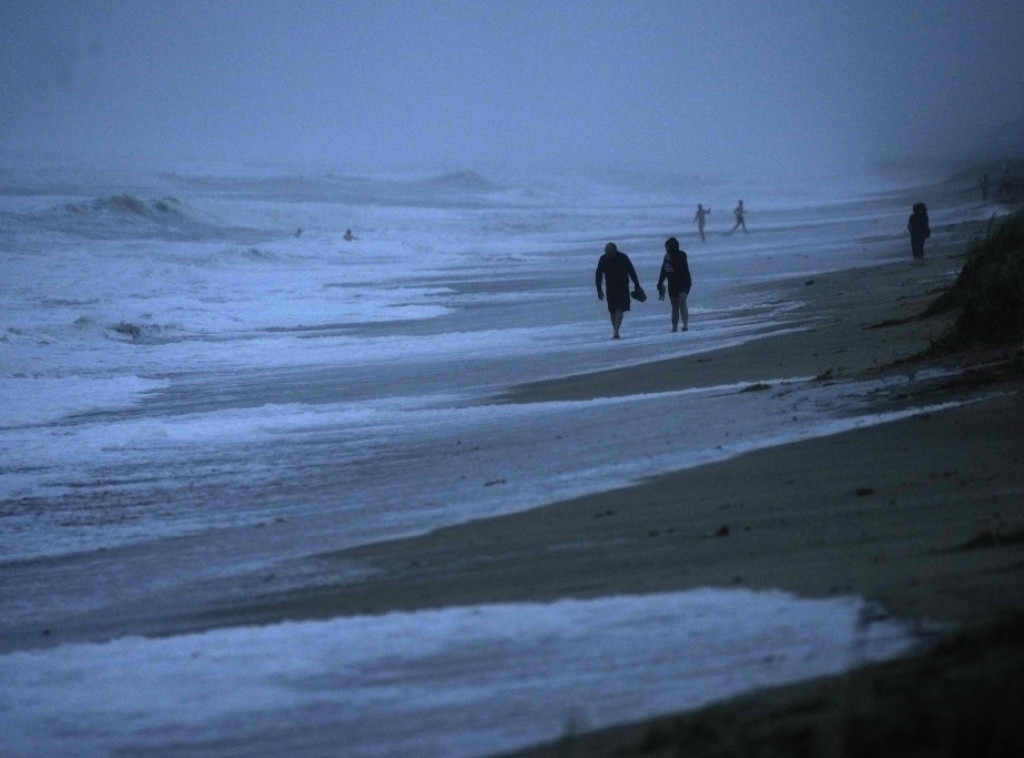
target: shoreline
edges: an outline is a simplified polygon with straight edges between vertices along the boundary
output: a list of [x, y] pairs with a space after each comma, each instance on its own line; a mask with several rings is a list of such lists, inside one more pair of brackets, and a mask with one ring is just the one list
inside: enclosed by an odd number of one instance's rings
[[[271, 592], [264, 575], [246, 575], [224, 585], [208, 604], [187, 609], [159, 597], [69, 619], [53, 630], [17, 629], [12, 650], [134, 635], [159, 637], [224, 628], [494, 603], [537, 602], [683, 591], [700, 587], [779, 590], [803, 597], [862, 596], [896, 617], [949, 623], [966, 630], [1024, 609], [1024, 520], [1018, 509], [1024, 487], [1024, 380], [1019, 357], [1007, 364], [998, 351], [915, 360], [951, 324], [953, 314], [917, 319], [939, 290], [952, 284], [950, 256], [937, 256], [918, 263], [901, 261], [772, 284], [772, 292], [796, 302], [791, 329], [721, 350], [519, 386], [493, 400], [499, 403], [563, 401], [725, 386], [801, 377], [841, 386], [846, 380], [903, 377], [872, 394], [868, 406], [884, 411], [949, 404], [947, 408], [822, 437], [776, 445], [614, 489], [513, 514], [462, 523], [417, 536], [314, 555], [279, 567], [300, 577], [298, 586]], [[664, 724], [757, 712], [756, 724], [781, 722], [787, 704], [811, 695], [843, 704], [846, 682], [872, 676], [869, 671], [908, 672], [921, 665], [917, 656], [843, 675], [828, 695], [814, 695], [830, 685], [814, 680], [727, 701], [698, 712], [662, 716], [574, 738], [573, 754], [556, 745], [520, 750], [521, 755], [607, 755], [610, 744], [634, 756]], [[700, 340], [699, 319], [683, 338]], [[718, 755], [693, 749], [686, 742], [685, 755]]]
[[[852, 312], [872, 316], [860, 325], [863, 333], [881, 332], [874, 349], [889, 348], [890, 362], [856, 350], [867, 346], [846, 319], [831, 319], [836, 341], [829, 353], [854, 367], [845, 377], [904, 374], [912, 379], [909, 389], [892, 392], [880, 405], [891, 409], [951, 400], [956, 407], [870, 428], [755, 452], [701, 469], [704, 476], [670, 475], [684, 492], [723, 493], [729, 489], [713, 481], [716, 467], [725, 479], [739, 476], [734, 496], [760, 503], [782, 500], [758, 493], [750, 475], [762, 486], [783, 467], [798, 465], [803, 476], [784, 481], [807, 508], [797, 517], [809, 543], [801, 552], [784, 541], [777, 555], [761, 544], [736, 562], [735, 584], [751, 586], [743, 571], [759, 570], [756, 584], [812, 596], [851, 591], [880, 604], [884, 611], [912, 620], [949, 622], [953, 632], [938, 643], [923, 643], [911, 655], [832, 676], [754, 692], [688, 712], [674, 713], [578, 735], [568, 732], [555, 742], [509, 753], [524, 758], [579, 756], [873, 755], [972, 755], [1018, 755], [1024, 748], [1024, 730], [1018, 721], [1024, 700], [1024, 520], [1018, 508], [1024, 493], [1024, 437], [1017, 422], [1024, 410], [1024, 348], [1008, 348], [925, 357], [921, 354], [951, 322], [952, 316], [914, 319], [938, 294], [919, 285], [897, 299], [859, 302]], [[764, 537], [763, 521], [745, 524], [740, 532], [724, 524], [705, 538]], [[806, 354], [778, 353], [762, 343], [760, 353], [786, 367], [811, 365]], [[580, 393], [582, 384], [561, 380], [547, 384], [555, 394]], [[626, 372], [608, 372], [609, 386], [618, 390], [629, 381]], [[912, 381], [930, 369], [949, 370], [951, 377]], [[530, 399], [546, 388], [538, 385], [518, 389], [516, 399]], [[827, 462], [832, 476], [814, 479], [814, 460]], [[701, 566], [712, 583], [723, 581], [722, 571]], [[817, 529], [823, 513], [844, 523]], [[844, 529], [863, 529], [860, 540], [839, 536]], [[724, 363], [744, 361], [723, 351]], [[821, 491], [825, 479], [831, 479], [832, 491]]]
[[[776, 294], [776, 301], [790, 300], [799, 302], [786, 323], [778, 326], [783, 332], [757, 337], [741, 344], [708, 352], [581, 375], [576, 375], [520, 385], [498, 396], [499, 402], [545, 402], [661, 392], [799, 376], [820, 376], [831, 370], [830, 378], [838, 379], [867, 371], [899, 373], [898, 361], [907, 360], [925, 350], [953, 320], [952, 314], [885, 327], [885, 323], [913, 318], [935, 297], [935, 289], [953, 282], [946, 274], [950, 261], [936, 258], [913, 265], [900, 261], [797, 278], [759, 288]], [[684, 339], [700, 340], [699, 319]], [[935, 361], [945, 367], [958, 364], [955, 355]]]
[[[884, 706], [896, 714], [932, 691], [932, 710], [947, 715], [941, 679], [948, 674], [994, 689], [1024, 666], [1024, 633], [1014, 626], [1004, 654], [994, 665], [986, 626], [1024, 611], [1024, 521], [1017, 510], [1024, 489], [1024, 376], [1018, 358], [1006, 371], [971, 366], [1001, 361], [998, 352], [917, 358], [950, 324], [952, 315], [914, 319], [950, 280], [948, 259], [899, 263], [814, 276], [814, 282], [791, 282], [804, 303], [794, 314], [807, 327], [710, 353], [521, 386], [499, 402], [571, 400], [816, 375], [821, 381], [903, 375], [910, 381], [873, 399], [880, 409], [952, 403], [952, 408], [806, 441], [797, 441], [514, 515], [478, 520], [414, 537], [317, 556], [321, 568], [332, 564], [365, 571], [366, 580], [262, 598], [256, 605], [218, 610], [191, 619], [201, 627], [490, 603], [681, 591], [700, 587], [782, 590], [807, 598], [857, 594], [879, 604], [886, 613], [912, 620], [946, 622], [981, 641], [955, 643], [824, 680], [813, 680], [740, 697], [687, 714], [666, 715], [516, 752], [516, 755], [718, 755], [735, 735], [735, 719], [749, 719], [749, 730], [787, 730], [791, 728], [789, 708], [806, 708], [807, 698], [826, 703], [809, 717], [819, 744], [841, 718], [852, 687], [877, 687], [880, 680], [902, 693]], [[721, 739], [706, 750], [685, 735], [713, 723]], [[662, 735], [666, 748], [649, 751], [653, 735]], [[929, 368], [954, 373], [930, 378]], [[960, 652], [951, 659], [943, 651], [951, 645]]]
[[[906, 534], [901, 522], [912, 517], [928, 525], [928, 501], [948, 495], [950, 481], [998, 507], [998, 492], [1021, 484], [1008, 461], [1023, 463], [1024, 437], [1013, 422], [1024, 381], [1012, 375], [993, 380], [1005, 396], [859, 429], [764, 448], [614, 489], [507, 515], [474, 520], [411, 537], [301, 558], [297, 570], [339, 579], [270, 593], [260, 577], [244, 578], [210, 605], [184, 611], [147, 602], [71, 619], [47, 641], [23, 639], [12, 648], [136, 634], [163, 636], [233, 626], [478, 604], [685, 590], [699, 586], [770, 588], [812, 595], [854, 592], [890, 605], [890, 613], [964, 622], [980, 611], [980, 594], [958, 607], [949, 595], [906, 592], [887, 580], [910, 567], [886, 556], [911, 536], [926, 550], [950, 550], [996, 524], [950, 505], [942, 510], [949, 533]], [[882, 411], [973, 400], [993, 389], [956, 378], [914, 379], [924, 368], [955, 369], [964, 356], [901, 363], [927, 348], [950, 323], [951, 315], [908, 321], [930, 302], [949, 262], [926, 259], [925, 264], [895, 263], [816, 276], [813, 282], [793, 282], [787, 293], [804, 301], [794, 314], [805, 327], [712, 352], [524, 385], [495, 399], [503, 403], [571, 400], [730, 385], [809, 376], [840, 384], [847, 378], [908, 377], [870, 400]], [[859, 519], [879, 533], [875, 554], [864, 560], [865, 529]], [[839, 569], [824, 558], [829, 550], [839, 551], [850, 564]], [[787, 555], [814, 570], [785, 569], [780, 557]], [[937, 582], [942, 559], [923, 564]], [[846, 535], [829, 520], [840, 519], [852, 530]], [[803, 535], [787, 528], [793, 522], [802, 523]], [[729, 538], [708, 538], [727, 527]], [[687, 335], [699, 340], [699, 325]]]

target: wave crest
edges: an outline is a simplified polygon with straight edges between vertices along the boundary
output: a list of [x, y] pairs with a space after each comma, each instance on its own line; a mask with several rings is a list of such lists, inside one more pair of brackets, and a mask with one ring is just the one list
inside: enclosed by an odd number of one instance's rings
[[224, 237], [236, 231], [227, 229], [203, 219], [178, 198], [169, 196], [148, 200], [126, 193], [81, 202], [65, 203], [25, 218], [29, 225], [89, 239], [157, 238], [180, 240], [192, 240]]
[[159, 220], [165, 219], [169, 216], [188, 218], [181, 201], [173, 197], [166, 197], [159, 200], [147, 202], [133, 195], [125, 194], [120, 194], [83, 203], [68, 203], [63, 206], [63, 210], [73, 215], [86, 214], [121, 214]]

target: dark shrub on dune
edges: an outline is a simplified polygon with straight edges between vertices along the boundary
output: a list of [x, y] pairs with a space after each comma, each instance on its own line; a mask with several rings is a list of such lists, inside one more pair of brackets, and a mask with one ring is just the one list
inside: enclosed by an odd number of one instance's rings
[[926, 310], [926, 315], [943, 312], [956, 308], [960, 311], [953, 328], [936, 347], [943, 352], [975, 346], [994, 346], [1024, 340], [1024, 212], [1017, 212], [997, 222], [991, 221], [983, 234], [976, 236], [967, 250], [967, 259], [953, 288], [938, 299]]

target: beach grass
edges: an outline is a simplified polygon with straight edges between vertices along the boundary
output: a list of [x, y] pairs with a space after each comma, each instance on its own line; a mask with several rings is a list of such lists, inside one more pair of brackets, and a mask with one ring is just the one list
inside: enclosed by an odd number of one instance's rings
[[974, 347], [987, 347], [1021, 343], [1024, 338], [1024, 212], [1018, 211], [998, 221], [992, 219], [983, 231], [974, 237], [966, 251], [966, 260], [953, 287], [933, 302], [925, 312], [927, 316], [959, 309], [954, 326], [933, 346], [936, 353], [947, 353]]

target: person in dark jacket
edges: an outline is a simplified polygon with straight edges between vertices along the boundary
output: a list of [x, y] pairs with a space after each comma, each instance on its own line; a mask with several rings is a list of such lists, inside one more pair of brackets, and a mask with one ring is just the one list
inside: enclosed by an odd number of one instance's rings
[[687, 300], [691, 287], [692, 282], [687, 260], [687, 255], [680, 247], [678, 241], [674, 236], [665, 241], [666, 252], [662, 264], [657, 286], [660, 301], [665, 299], [665, 281], [668, 285], [668, 293], [671, 304], [671, 314], [672, 332], [676, 332], [681, 318], [683, 331], [688, 331], [688, 313]]
[[930, 231], [929, 220], [926, 207], [924, 203], [916, 203], [913, 207], [913, 211], [909, 218], [907, 226], [911, 237], [912, 254], [914, 259], [924, 259], [924, 245], [925, 241], [930, 235]]
[[[613, 339], [620, 339], [619, 333], [624, 313], [630, 309], [630, 298], [629, 283], [631, 279], [637, 290], [641, 290], [640, 283], [632, 262], [626, 254], [618, 250], [614, 243], [608, 242], [605, 247], [604, 253], [599, 260], [595, 274], [596, 287], [599, 300], [606, 300], [613, 330]], [[607, 296], [602, 289], [602, 277], [603, 278]]]

